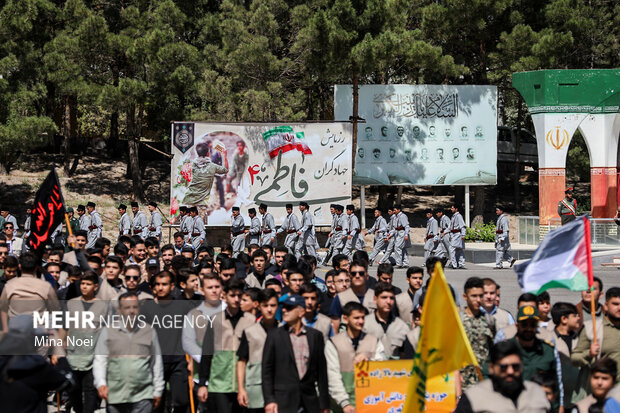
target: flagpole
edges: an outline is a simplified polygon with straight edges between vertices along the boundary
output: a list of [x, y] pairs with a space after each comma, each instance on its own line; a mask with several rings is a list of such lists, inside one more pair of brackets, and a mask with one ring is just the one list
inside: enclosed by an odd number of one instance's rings
[[586, 244], [588, 280], [588, 285], [590, 292], [591, 297], [590, 302], [592, 322], [593, 332], [593, 344], [597, 344], [596, 320], [596, 316], [595, 309], [596, 311], [595, 298], [593, 292], [593, 272], [592, 259], [591, 242], [590, 223], [587, 217], [584, 217], [584, 231], [586, 240]]
[[[65, 219], [69, 236], [73, 236], [72, 230], [68, 213], [65, 213]], [[73, 242], [71, 244], [72, 249], [73, 248], [75, 247], [75, 246]]]

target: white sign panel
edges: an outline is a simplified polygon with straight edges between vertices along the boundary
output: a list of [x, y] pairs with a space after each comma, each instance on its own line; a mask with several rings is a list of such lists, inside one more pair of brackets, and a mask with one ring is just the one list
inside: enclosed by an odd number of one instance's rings
[[[493, 86], [405, 85], [365, 85], [359, 87], [359, 116], [365, 119], [367, 123], [359, 123], [353, 183], [361, 185], [487, 185], [496, 183], [497, 167], [497, 88]], [[352, 114], [353, 101], [351, 85], [335, 85], [335, 119], [347, 121]]]
[[[207, 225], [214, 226], [229, 225], [231, 220], [231, 208], [238, 205], [248, 225], [247, 209], [265, 203], [275, 218], [277, 223], [281, 223], [286, 214], [285, 204], [292, 203], [297, 214], [299, 201], [306, 201], [317, 225], [330, 225], [332, 220], [329, 208], [330, 203], [350, 204], [351, 194], [352, 125], [347, 122], [283, 124], [261, 124], [257, 123], [227, 124], [176, 122], [172, 124], [172, 152], [174, 156], [171, 169], [171, 217], [176, 218], [180, 206], [197, 206]], [[224, 152], [228, 165], [227, 172], [224, 157]]]

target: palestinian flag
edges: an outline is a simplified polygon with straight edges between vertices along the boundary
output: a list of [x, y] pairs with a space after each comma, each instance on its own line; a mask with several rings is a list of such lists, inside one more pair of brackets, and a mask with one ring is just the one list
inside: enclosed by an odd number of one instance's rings
[[280, 151], [284, 153], [292, 150], [296, 150], [308, 155], [313, 153], [304, 141], [304, 132], [294, 132], [293, 128], [289, 126], [280, 126], [271, 129], [263, 133], [263, 138], [265, 142], [271, 159], [276, 157]]
[[538, 294], [551, 288], [562, 288], [577, 291], [587, 290], [593, 282], [591, 250], [590, 227], [589, 220], [585, 217], [581, 217], [549, 233], [536, 250], [531, 260], [515, 265], [515, 271], [518, 275], [518, 280], [523, 292]]

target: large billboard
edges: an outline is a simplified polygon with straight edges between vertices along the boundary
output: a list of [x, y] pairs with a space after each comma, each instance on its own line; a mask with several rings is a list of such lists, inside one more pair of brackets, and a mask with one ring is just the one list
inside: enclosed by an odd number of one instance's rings
[[[493, 86], [405, 85], [364, 85], [359, 87], [359, 115], [367, 122], [358, 124], [357, 143], [353, 183], [361, 185], [487, 185], [496, 183], [497, 141], [497, 88]], [[352, 114], [353, 99], [351, 85], [335, 85], [335, 120], [348, 120]]]
[[[281, 124], [173, 122], [171, 136], [173, 157], [171, 168], [171, 217], [177, 217], [179, 206], [197, 206], [207, 225], [212, 226], [230, 225], [231, 219], [231, 207], [240, 206], [241, 214], [249, 225], [247, 209], [263, 203], [267, 204], [277, 223], [281, 223], [286, 214], [285, 205], [289, 203], [295, 204], [295, 211], [299, 215], [297, 205], [301, 200], [308, 203], [316, 225], [331, 225], [331, 217], [329, 207], [331, 203], [350, 203], [351, 193], [352, 125], [347, 122]], [[224, 153], [229, 169], [225, 171]]]

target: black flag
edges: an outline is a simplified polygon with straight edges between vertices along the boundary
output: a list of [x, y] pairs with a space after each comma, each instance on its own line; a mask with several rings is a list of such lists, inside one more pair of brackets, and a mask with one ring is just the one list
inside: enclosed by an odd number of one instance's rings
[[31, 233], [28, 239], [28, 243], [32, 252], [39, 256], [43, 255], [45, 246], [54, 230], [65, 220], [65, 208], [59, 180], [54, 167], [37, 192], [34, 202], [34, 206], [31, 215]]

